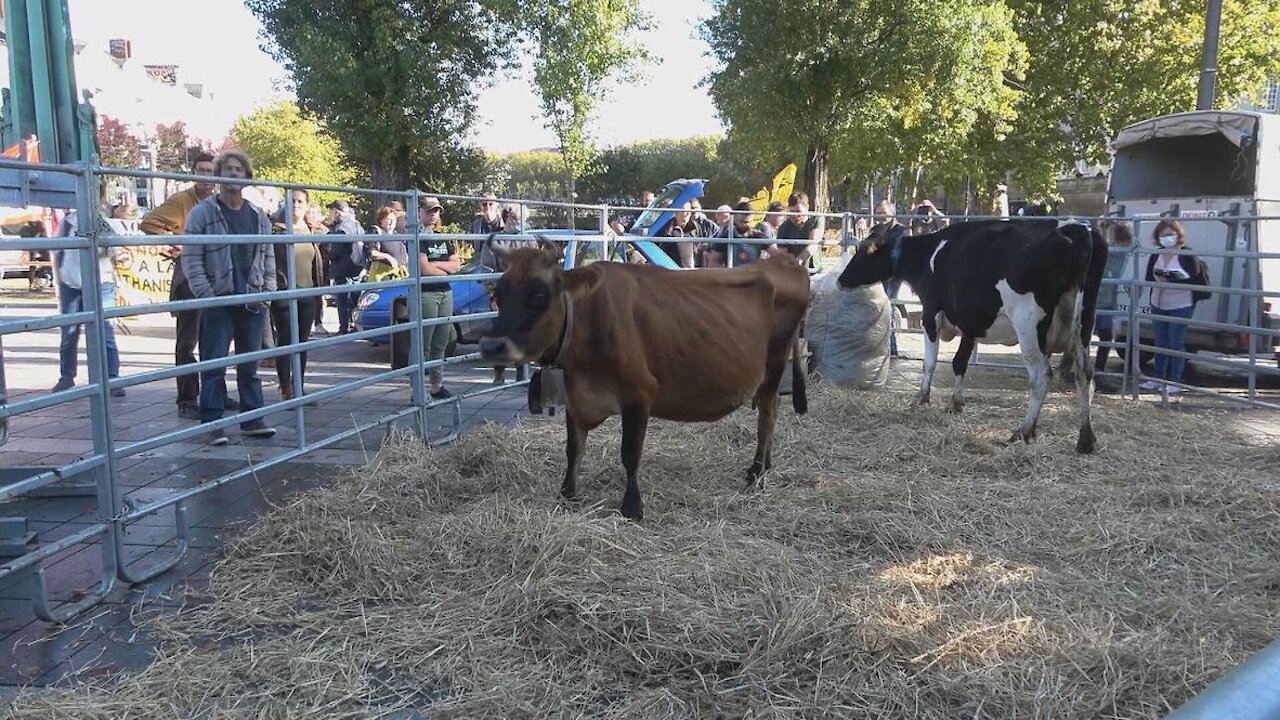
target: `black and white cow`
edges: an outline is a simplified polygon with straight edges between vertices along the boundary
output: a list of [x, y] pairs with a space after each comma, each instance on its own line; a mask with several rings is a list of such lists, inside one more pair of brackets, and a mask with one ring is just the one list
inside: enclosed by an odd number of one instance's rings
[[962, 410], [964, 376], [976, 342], [1019, 345], [1030, 379], [1030, 400], [1025, 419], [1010, 439], [1029, 442], [1035, 437], [1037, 420], [1047, 392], [1050, 376], [1049, 353], [1067, 352], [1074, 360], [1081, 423], [1076, 452], [1091, 453], [1096, 445], [1089, 417], [1094, 366], [1085, 358], [1092, 334], [1097, 298], [1107, 258], [1107, 244], [1096, 230], [1079, 223], [1060, 224], [1055, 220], [996, 220], [955, 224], [940, 231], [917, 236], [876, 237], [863, 241], [838, 280], [842, 287], [853, 288], [894, 278], [909, 284], [922, 302], [925, 339], [924, 373], [917, 403], [928, 404], [940, 340], [962, 339], [952, 364], [956, 378], [950, 411]]

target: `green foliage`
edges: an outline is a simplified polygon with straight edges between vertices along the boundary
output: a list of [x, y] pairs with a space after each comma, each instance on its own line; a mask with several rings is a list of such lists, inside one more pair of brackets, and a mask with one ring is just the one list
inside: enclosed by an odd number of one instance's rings
[[404, 189], [416, 179], [428, 184], [453, 181], [443, 169], [474, 169], [474, 154], [463, 153], [459, 142], [475, 123], [477, 93], [496, 70], [513, 65], [515, 1], [425, 0], [246, 0], [246, 5], [263, 23], [267, 50], [290, 71], [302, 108], [318, 117], [340, 141], [348, 157], [359, 166], [373, 187]]
[[[703, 36], [722, 65], [706, 79], [719, 110], [730, 127], [730, 141], [759, 163], [806, 157], [828, 144], [833, 173], [861, 178], [924, 167], [930, 183], [958, 190], [971, 177], [980, 188], [1007, 176], [1031, 197], [1052, 194], [1056, 176], [1079, 159], [1106, 163], [1108, 143], [1123, 126], [1151, 117], [1195, 108], [1207, 7], [1202, 1], [1106, 0], [1078, 3], [1049, 3], [1031, 0], [876, 3], [869, 0], [839, 3], [805, 2], [782, 5], [764, 0], [715, 0], [715, 14], [703, 24]], [[1280, 3], [1225, 0], [1219, 53], [1216, 107], [1229, 108], [1280, 73]]]
[[[254, 163], [255, 176], [265, 179], [314, 185], [344, 185], [350, 183], [352, 171], [344, 163], [340, 144], [323, 126], [302, 114], [296, 103], [276, 102], [237, 119], [232, 135], [235, 143]], [[330, 192], [313, 192], [312, 200], [322, 205], [346, 196]]]
[[655, 192], [668, 182], [681, 178], [699, 178], [708, 180], [707, 194], [701, 202], [705, 207], [734, 202], [741, 196], [750, 196], [775, 173], [782, 163], [756, 166], [752, 170], [722, 150], [723, 140], [717, 136], [701, 136], [678, 140], [662, 139], [617, 146], [601, 153], [599, 163], [602, 167], [600, 171], [584, 178], [581, 184], [581, 195], [589, 201], [633, 205], [639, 202], [641, 192], [647, 190]]
[[560, 148], [559, 156], [568, 184], [568, 194], [572, 194], [576, 179], [591, 169], [596, 154], [590, 130], [593, 117], [599, 105], [608, 98], [610, 80], [633, 78], [638, 67], [649, 59], [647, 53], [630, 39], [633, 34], [651, 28], [650, 18], [641, 11], [638, 0], [552, 0], [535, 4], [532, 14], [532, 31], [537, 43], [534, 72], [546, 126], [556, 134]]
[[1024, 48], [1010, 30], [1009, 12], [1003, 4], [961, 0], [904, 0], [896, 3], [856, 0], [836, 4], [814, 0], [783, 5], [769, 0], [715, 0], [713, 15], [702, 25], [702, 35], [721, 64], [707, 79], [712, 97], [734, 136], [760, 158], [806, 158], [805, 181], [797, 185], [814, 195], [816, 208], [825, 208], [827, 162], [838, 172], [865, 173], [876, 167], [896, 167], [924, 161], [922, 147], [938, 158], [954, 154], [986, 120], [993, 127], [1010, 120], [1017, 92], [1003, 85], [1003, 76], [1020, 74]]
[[98, 117], [97, 136], [98, 151], [101, 164], [112, 167], [125, 168], [136, 168], [142, 165], [143, 158], [140, 140], [130, 132], [123, 122], [111, 116], [101, 115]]
[[492, 157], [502, 179], [494, 185], [495, 192], [505, 197], [524, 199], [551, 200], [563, 200], [569, 191], [564, 170], [564, 161], [560, 152], [545, 150], [530, 150]]
[[[1007, 0], [1015, 14], [1017, 30], [1032, 53], [1015, 124], [1009, 134], [1019, 139], [995, 153], [996, 164], [1013, 170], [1018, 185], [1035, 190], [1049, 190], [1055, 175], [1078, 159], [1106, 163], [1108, 142], [1125, 126], [1150, 117], [1195, 109], [1205, 26], [1206, 3], [1197, 1], [1102, 0], [1086, 3], [1049, 4], [1031, 0]], [[1262, 88], [1268, 78], [1280, 75], [1280, 2], [1223, 1], [1215, 107], [1232, 109], [1239, 99]]]

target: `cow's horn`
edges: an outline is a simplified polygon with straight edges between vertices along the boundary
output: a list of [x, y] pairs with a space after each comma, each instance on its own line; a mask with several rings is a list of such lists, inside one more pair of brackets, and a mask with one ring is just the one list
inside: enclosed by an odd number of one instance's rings
[[539, 248], [552, 255], [558, 263], [563, 257], [560, 247], [555, 243], [540, 236], [538, 238]]
[[500, 260], [505, 259], [511, 251], [506, 243], [501, 242], [495, 243], [494, 241], [499, 233], [495, 232], [489, 235], [486, 242], [490, 251], [494, 257]]

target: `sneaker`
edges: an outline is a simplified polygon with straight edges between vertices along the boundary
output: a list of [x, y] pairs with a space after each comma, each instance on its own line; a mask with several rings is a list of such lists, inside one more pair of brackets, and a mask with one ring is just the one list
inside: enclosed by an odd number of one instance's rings
[[74, 379], [70, 378], [60, 378], [53, 388], [51, 392], [60, 392], [71, 389], [75, 384]]
[[430, 393], [430, 396], [435, 399], [440, 400], [446, 399], [454, 396], [450, 391], [443, 387], [441, 389]]
[[330, 335], [330, 331], [328, 331], [323, 325], [318, 325], [313, 328], [312, 334], [319, 337], [328, 336]]
[[118, 387], [109, 389], [109, 396], [118, 398], [127, 396], [126, 389], [121, 387]]
[[207, 437], [207, 444], [214, 447], [227, 445], [229, 441], [223, 429], [217, 429], [210, 432]]
[[184, 419], [201, 420], [201, 414], [198, 405], [188, 404], [180, 405], [178, 409], [178, 414], [180, 418]]
[[1139, 384], [1139, 390], [1146, 391], [1155, 392], [1160, 390], [1163, 384], [1156, 381], [1147, 381]]
[[260, 424], [241, 429], [241, 433], [243, 437], [268, 438], [275, 436], [277, 432], [275, 428], [267, 426], [264, 424]]
[[1167, 388], [1167, 393], [1170, 395], [1175, 395], [1183, 393], [1183, 388], [1177, 385], [1169, 384]]

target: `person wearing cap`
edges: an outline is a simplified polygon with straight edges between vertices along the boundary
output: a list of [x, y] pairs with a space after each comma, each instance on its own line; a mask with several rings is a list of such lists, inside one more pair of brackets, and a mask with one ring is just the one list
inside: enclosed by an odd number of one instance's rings
[[[418, 212], [423, 235], [419, 247], [419, 266], [422, 277], [436, 277], [454, 274], [460, 270], [461, 264], [453, 242], [443, 239], [437, 240], [430, 237], [443, 229], [442, 208], [438, 199], [430, 196], [420, 198]], [[423, 284], [420, 289], [422, 320], [428, 320], [453, 315], [453, 302], [451, 285], [447, 282]], [[443, 359], [453, 335], [453, 323], [442, 323], [423, 326], [423, 346], [427, 361]], [[444, 386], [442, 367], [436, 366], [428, 369], [429, 391], [432, 398], [440, 400], [453, 396]]]

